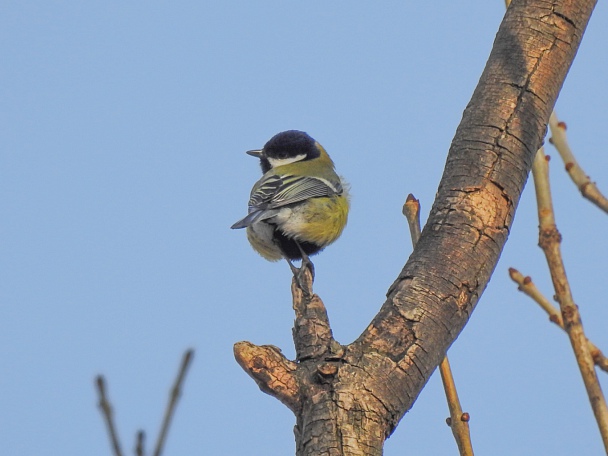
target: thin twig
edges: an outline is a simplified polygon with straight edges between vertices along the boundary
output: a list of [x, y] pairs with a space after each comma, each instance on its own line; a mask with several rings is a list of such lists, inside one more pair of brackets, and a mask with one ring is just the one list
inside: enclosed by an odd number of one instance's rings
[[191, 363], [194, 353], [194, 349], [190, 349], [185, 352], [183, 357], [179, 372], [172, 388], [168, 404], [164, 416], [162, 425], [156, 443], [154, 452], [154, 456], [160, 456], [164, 446], [169, 428], [178, 400], [181, 395], [182, 386], [189, 366]]
[[509, 274], [511, 279], [519, 285], [518, 289], [531, 298], [549, 315], [549, 320], [564, 329], [563, 320], [560, 312], [538, 289], [529, 276], [524, 277], [516, 268], [509, 268]]
[[[532, 280], [529, 276], [524, 276], [517, 270], [513, 268], [509, 268], [509, 274], [512, 280], [519, 285], [518, 289], [531, 298], [549, 315], [549, 320], [565, 331], [562, 317], [560, 312], [538, 289]], [[589, 350], [596, 366], [608, 373], [608, 359], [597, 346], [588, 340]]]
[[[461, 405], [458, 396], [454, 380], [447, 355], [446, 355], [440, 364], [439, 368], [448, 404], [450, 415], [447, 422], [452, 430], [455, 439], [461, 456], [473, 456], [473, 451], [468, 422], [471, 416], [467, 413], [463, 413]], [[408, 222], [413, 246], [417, 243], [421, 233], [420, 226], [420, 202], [411, 194], [409, 194], [403, 207], [402, 211]]]
[[450, 413], [447, 423], [451, 428], [459, 449], [460, 455], [474, 455], [470, 436], [469, 425], [470, 415], [463, 411], [459, 400], [454, 380], [447, 355], [446, 355], [439, 366], [442, 380]]
[[556, 299], [559, 303], [565, 329], [569, 336], [573, 349], [603, 441], [606, 451], [608, 451], [608, 408], [600, 386], [594, 366], [594, 363], [582, 325], [578, 307], [574, 303], [561, 254], [560, 244], [561, 236], [556, 226], [551, 197], [548, 170], [548, 160], [542, 147], [536, 155], [532, 169], [538, 206], [539, 228], [539, 245], [545, 254], [554, 286]]
[[565, 122], [559, 121], [555, 112], [550, 115], [549, 125], [552, 135], [549, 141], [557, 150], [564, 162], [566, 171], [581, 193], [583, 197], [587, 199], [608, 214], [608, 200], [600, 191], [595, 183], [594, 183], [580, 166], [575, 157], [569, 145], [566, 132], [566, 126]]
[[419, 201], [411, 194], [409, 194], [406, 199], [406, 202], [404, 203], [402, 211], [407, 220], [411, 237], [412, 242], [412, 246], [415, 246], [419, 238], [421, 233], [420, 222], [420, 205]]
[[113, 450], [115, 456], [122, 456], [122, 452], [113, 417], [113, 410], [108, 398], [105, 379], [102, 375], [98, 375], [95, 382], [97, 387], [99, 398], [99, 402], [98, 404], [105, 422], [108, 434], [109, 435]]
[[137, 432], [135, 452], [136, 456], [144, 456], [145, 454], [145, 431], [141, 430]]

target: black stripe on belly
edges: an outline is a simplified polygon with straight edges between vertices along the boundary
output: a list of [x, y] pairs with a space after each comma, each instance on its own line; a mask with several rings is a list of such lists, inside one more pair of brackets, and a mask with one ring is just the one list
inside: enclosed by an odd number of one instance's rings
[[[284, 233], [277, 229], [274, 230], [274, 238], [284, 255], [291, 260], [297, 260], [302, 258], [300, 250], [294, 240], [286, 236]], [[309, 256], [313, 255], [321, 251], [324, 248], [316, 244], [303, 241], [298, 242], [303, 251]]]

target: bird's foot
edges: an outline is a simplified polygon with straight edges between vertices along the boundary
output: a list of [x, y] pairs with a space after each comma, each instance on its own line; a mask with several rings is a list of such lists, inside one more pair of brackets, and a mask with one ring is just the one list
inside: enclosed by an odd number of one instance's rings
[[[314, 281], [315, 272], [314, 271], [314, 265], [307, 256], [303, 256], [300, 268], [296, 267], [292, 262], [288, 260], [288, 263], [292, 271], [297, 286], [303, 291], [304, 295], [308, 297], [312, 296], [312, 281]], [[310, 270], [311, 278], [311, 285], [310, 288], [305, 278], [306, 269]]]

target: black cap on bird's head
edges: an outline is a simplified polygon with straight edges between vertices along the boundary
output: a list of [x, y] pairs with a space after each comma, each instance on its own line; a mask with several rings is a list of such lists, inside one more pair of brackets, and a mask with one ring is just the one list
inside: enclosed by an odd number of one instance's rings
[[306, 133], [298, 130], [289, 130], [277, 134], [268, 141], [261, 150], [255, 150], [247, 151], [247, 154], [251, 155], [260, 159], [260, 163], [263, 173], [265, 173], [274, 167], [303, 160], [308, 160], [318, 158], [320, 154], [319, 150], [316, 146], [315, 140]]

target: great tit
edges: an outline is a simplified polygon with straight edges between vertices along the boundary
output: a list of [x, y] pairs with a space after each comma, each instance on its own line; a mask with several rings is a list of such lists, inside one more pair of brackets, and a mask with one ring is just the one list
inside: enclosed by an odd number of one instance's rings
[[349, 195], [345, 184], [335, 171], [333, 162], [323, 147], [305, 132], [290, 130], [277, 134], [268, 141], [261, 150], [251, 150], [246, 154], [259, 158], [263, 176], [253, 187], [248, 204], [248, 215], [231, 226], [232, 229], [246, 228], [248, 241], [261, 256], [270, 261], [287, 260], [294, 274], [300, 270], [294, 267], [290, 260], [302, 259], [302, 269], [306, 263], [312, 267], [308, 257], [319, 252], [339, 238], [347, 222], [349, 207]]

